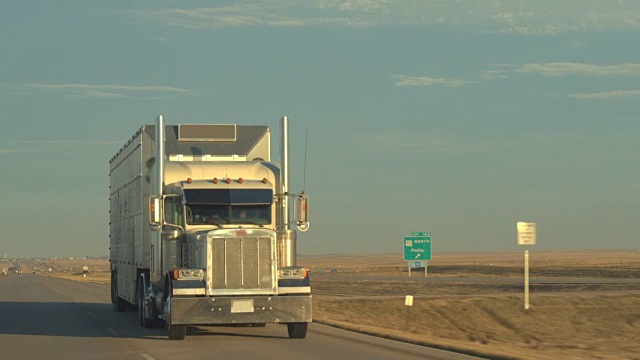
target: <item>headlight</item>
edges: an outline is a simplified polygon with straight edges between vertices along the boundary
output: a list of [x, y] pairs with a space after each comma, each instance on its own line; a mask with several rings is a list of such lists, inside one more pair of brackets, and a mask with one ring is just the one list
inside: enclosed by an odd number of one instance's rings
[[173, 270], [173, 276], [174, 280], [204, 280], [204, 270], [200, 269], [194, 269], [181, 268]]

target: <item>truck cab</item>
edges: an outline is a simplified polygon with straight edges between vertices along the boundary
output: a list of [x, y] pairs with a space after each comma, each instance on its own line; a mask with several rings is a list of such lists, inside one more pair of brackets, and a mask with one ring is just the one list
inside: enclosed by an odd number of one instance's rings
[[[112, 229], [112, 299], [117, 311], [120, 300], [137, 304], [141, 326], [149, 327], [164, 325], [170, 339], [184, 339], [187, 325], [205, 325], [287, 323], [290, 338], [304, 338], [311, 315], [311, 290], [307, 271], [296, 263], [296, 231], [291, 229], [292, 224], [302, 231], [308, 230], [308, 199], [305, 193], [293, 194], [288, 193], [287, 172], [288, 154], [283, 153], [283, 165], [270, 162], [269, 129], [265, 127], [199, 127], [199, 131], [183, 126], [166, 126], [160, 116], [154, 128], [143, 128], [133, 142], [142, 153], [139, 163], [143, 174], [133, 179], [132, 194], [115, 194], [120, 206], [130, 206], [141, 200], [148, 204], [139, 210], [148, 220], [139, 217], [134, 225], [141, 234], [132, 240], [134, 256], [140, 259], [133, 270], [121, 259], [130, 255], [124, 246], [117, 245], [128, 240], [124, 237], [114, 240], [113, 234], [122, 235], [122, 229]], [[114, 174], [131, 172], [112, 170], [112, 184]], [[292, 218], [289, 204], [292, 200], [294, 204]], [[139, 180], [141, 186], [135, 186], [135, 179]], [[283, 124], [283, 139], [287, 131]], [[114, 245], [120, 250], [113, 252]]]

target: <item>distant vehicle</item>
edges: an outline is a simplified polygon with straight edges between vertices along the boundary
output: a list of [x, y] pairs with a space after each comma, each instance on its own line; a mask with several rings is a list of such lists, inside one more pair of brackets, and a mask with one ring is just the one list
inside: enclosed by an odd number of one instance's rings
[[[295, 223], [300, 231], [308, 230], [308, 197], [303, 193], [291, 195], [288, 191], [288, 122], [286, 116], [282, 120], [281, 166], [270, 161], [270, 129], [266, 126], [214, 125], [165, 125], [163, 116], [158, 116], [155, 125], [143, 125], [110, 161], [110, 244], [111, 298], [115, 311], [124, 311], [129, 303], [137, 305], [139, 321], [142, 327], [165, 326], [169, 339], [185, 339], [187, 325], [213, 325], [286, 323], [290, 338], [306, 338], [308, 323], [312, 321], [310, 284], [306, 269], [297, 266], [296, 231], [291, 229], [291, 223]], [[293, 199], [293, 212], [289, 204]]]

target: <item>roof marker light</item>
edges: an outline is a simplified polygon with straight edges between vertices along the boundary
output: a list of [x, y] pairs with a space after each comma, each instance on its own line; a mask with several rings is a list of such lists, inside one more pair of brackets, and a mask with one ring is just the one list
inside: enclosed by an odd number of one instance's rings
[[231, 183], [231, 179], [230, 178], [226, 178], [226, 183], [229, 184]]
[[218, 179], [217, 178], [213, 178], [212, 182], [215, 184], [219, 183], [218, 182]]
[[187, 183], [190, 184], [192, 183], [192, 179], [191, 178], [187, 178]]
[[239, 178], [238, 181], [238, 183], [242, 184], [244, 181], [244, 179], [243, 178]]
[[262, 181], [262, 183], [266, 184], [268, 181], [268, 179], [267, 178], [263, 178]]

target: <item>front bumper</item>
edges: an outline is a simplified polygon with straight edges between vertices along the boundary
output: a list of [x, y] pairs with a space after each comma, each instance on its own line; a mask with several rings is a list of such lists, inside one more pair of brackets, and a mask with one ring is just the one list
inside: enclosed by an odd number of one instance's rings
[[205, 325], [228, 324], [273, 323], [287, 323], [312, 322], [312, 301], [310, 293], [305, 295], [271, 296], [246, 296], [232, 297], [228, 296], [208, 297], [193, 297], [175, 296], [171, 298], [167, 320], [173, 325]]

